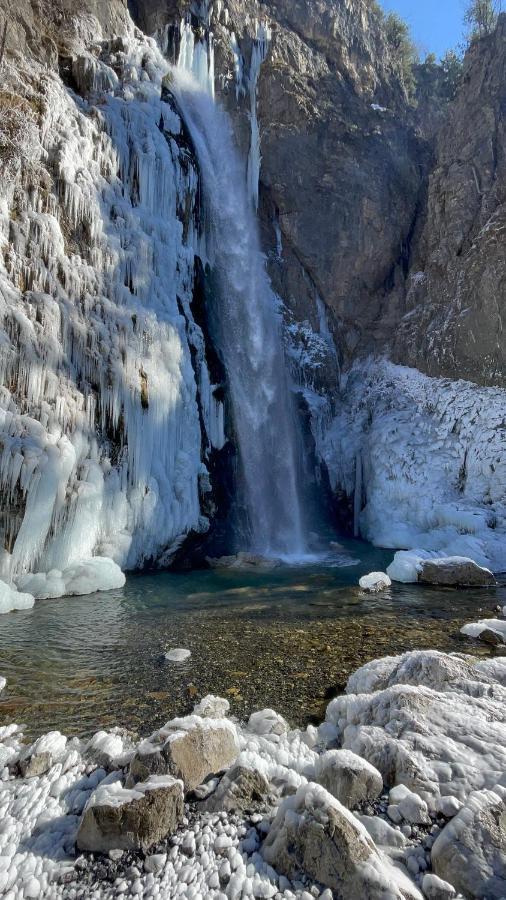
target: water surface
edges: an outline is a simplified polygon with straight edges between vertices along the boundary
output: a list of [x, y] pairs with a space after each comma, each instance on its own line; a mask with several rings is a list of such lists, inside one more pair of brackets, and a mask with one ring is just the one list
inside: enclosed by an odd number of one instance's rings
[[[494, 651], [459, 636], [462, 623], [494, 614], [496, 604], [506, 605], [506, 588], [460, 591], [398, 585], [378, 596], [364, 595], [357, 586], [359, 576], [373, 570], [385, 570], [393, 555], [357, 542], [348, 542], [346, 553], [319, 563], [260, 572], [222, 570], [130, 576], [124, 589], [85, 597], [38, 601], [33, 609], [0, 616], [0, 673], [9, 680], [0, 700], [0, 723], [24, 722], [31, 737], [54, 728], [84, 737], [103, 727], [120, 725], [143, 734], [174, 716], [188, 712], [197, 699], [210, 692], [228, 696], [234, 713], [244, 718], [255, 708], [272, 705], [294, 725], [322, 719], [328, 699], [343, 690], [350, 672], [372, 658], [416, 648], [431, 648], [487, 655]], [[193, 656], [180, 665], [165, 662], [163, 653], [176, 646], [190, 649]]]

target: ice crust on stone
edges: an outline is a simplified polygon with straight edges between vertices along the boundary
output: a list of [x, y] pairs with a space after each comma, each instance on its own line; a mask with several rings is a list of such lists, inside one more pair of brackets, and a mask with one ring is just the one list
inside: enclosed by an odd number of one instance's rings
[[[433, 816], [443, 808], [459, 829], [483, 798], [496, 794], [505, 777], [506, 717], [506, 659], [476, 660], [471, 657], [428, 652], [411, 653], [375, 661], [359, 669], [348, 681], [348, 694], [329, 704], [326, 729], [318, 729], [316, 749], [309, 748], [305, 730], [263, 729], [264, 734], [230, 721], [241, 752], [236, 762], [262, 773], [278, 796], [278, 823], [281, 828], [287, 817], [321, 814], [337, 801], [314, 782], [319, 757], [336, 739], [374, 765], [385, 762], [383, 774], [396, 806], [412, 799], [419, 811], [425, 803]], [[113, 733], [100, 732], [87, 744], [47, 734], [32, 746], [58, 754], [58, 759], [46, 773], [25, 780], [11, 776], [5, 766], [14, 766], [24, 744], [18, 726], [0, 727], [0, 891], [14, 890], [16, 900], [29, 896], [36, 879], [41, 895], [56, 900], [68, 896], [69, 884], [58, 879], [73, 877], [75, 860], [73, 850], [80, 818], [92, 796], [119, 803], [129, 801], [139, 786], [123, 788], [124, 772], [90, 766], [89, 746], [119, 759], [122, 741]], [[297, 888], [266, 861], [259, 852], [271, 821], [254, 828], [240, 817], [196, 813], [196, 819], [174, 837], [158, 861], [124, 884], [125, 896], [130, 897], [157, 887], [161, 896], [185, 896], [189, 886], [208, 900], [222, 900], [223, 878], [227, 885], [225, 896], [247, 899], [278, 896], [286, 900], [311, 896], [311, 881]], [[356, 815], [340, 806], [352, 826], [358, 826], [368, 847], [373, 840], [374, 865], [360, 874], [378, 889], [402, 880], [408, 896], [417, 896], [415, 884], [391, 864], [408, 860], [411, 850], [425, 854], [425, 850], [377, 816]], [[197, 715], [168, 722], [154, 742], [189, 727], [223, 726], [227, 719], [207, 719]], [[105, 900], [117, 895], [117, 885], [99, 887]], [[476, 861], [482, 852], [490, 862], [491, 848], [476, 848]], [[221, 698], [213, 698], [212, 706], [217, 709]], [[260, 721], [273, 720], [262, 713]]]
[[186, 662], [191, 656], [191, 652], [187, 649], [179, 648], [175, 648], [165, 653], [165, 659], [170, 662], [177, 663]]
[[479, 638], [483, 632], [489, 630], [495, 633], [506, 643], [506, 620], [494, 619], [485, 619], [477, 622], [467, 624], [460, 629], [461, 634], [473, 638]]

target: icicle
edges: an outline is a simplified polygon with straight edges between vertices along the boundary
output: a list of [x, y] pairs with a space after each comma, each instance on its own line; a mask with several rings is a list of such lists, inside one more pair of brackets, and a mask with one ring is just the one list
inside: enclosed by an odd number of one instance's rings
[[354, 507], [354, 538], [360, 538], [360, 514], [362, 510], [363, 473], [362, 455], [359, 450], [356, 457], [355, 474]]
[[249, 75], [250, 123], [251, 131], [247, 174], [249, 191], [255, 211], [258, 209], [259, 195], [259, 183], [261, 162], [260, 145], [260, 134], [257, 111], [257, 94], [258, 80], [262, 63], [266, 60], [271, 38], [271, 31], [268, 25], [263, 22], [256, 22], [256, 36], [253, 43]]

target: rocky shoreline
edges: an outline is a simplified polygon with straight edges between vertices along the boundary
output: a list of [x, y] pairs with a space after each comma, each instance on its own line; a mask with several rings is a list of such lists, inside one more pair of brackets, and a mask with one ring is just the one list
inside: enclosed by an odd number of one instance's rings
[[323, 724], [292, 731], [284, 719], [272, 710], [258, 711], [244, 725], [228, 716], [229, 702], [211, 695], [197, 704], [192, 715], [172, 720], [144, 741], [134, 743], [125, 731], [98, 732], [88, 743], [53, 732], [26, 747], [20, 725], [0, 728], [0, 893], [9, 900], [32, 898], [184, 897], [190, 900], [248, 898], [319, 898], [429, 898], [435, 900], [460, 896], [500, 900], [506, 893], [506, 659], [420, 651], [370, 662], [350, 677], [345, 694], [330, 703]]

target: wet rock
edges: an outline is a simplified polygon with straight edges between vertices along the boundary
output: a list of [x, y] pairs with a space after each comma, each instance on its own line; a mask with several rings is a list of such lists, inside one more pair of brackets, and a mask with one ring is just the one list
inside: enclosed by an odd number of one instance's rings
[[341, 749], [328, 751], [318, 758], [315, 765], [315, 781], [320, 784], [333, 796], [349, 809], [353, 809], [360, 803], [366, 801], [372, 801], [378, 798], [383, 788], [383, 778], [377, 769], [365, 760], [350, 751]]
[[294, 796], [283, 801], [273, 822], [262, 849], [264, 859], [279, 872], [294, 880], [301, 871], [348, 900], [379, 900], [387, 895], [394, 900], [421, 900], [421, 895], [413, 883], [380, 853], [362, 825], [348, 810], [319, 785], [309, 783], [301, 787]]
[[173, 720], [140, 744], [130, 764], [128, 783], [129, 787], [153, 774], [169, 774], [182, 780], [186, 791], [191, 791], [201, 785], [209, 775], [215, 774], [227, 769], [236, 758], [239, 751], [236, 728], [233, 724], [224, 719], [202, 719], [197, 716], [191, 716]]
[[114, 849], [130, 850], [147, 849], [176, 830], [184, 817], [183, 783], [169, 776], [151, 776], [148, 781], [136, 784], [132, 790], [125, 789], [119, 781], [102, 785], [92, 794], [85, 808], [77, 836], [77, 845], [80, 850], [104, 853]]
[[479, 635], [479, 640], [484, 643], [488, 644], [492, 646], [499, 646], [504, 644], [505, 642], [502, 634], [490, 628], [484, 628]]
[[452, 885], [460, 893], [469, 898], [487, 897], [487, 900], [502, 900], [506, 895], [506, 788], [498, 785], [494, 789], [473, 792], [460, 812], [447, 824], [434, 843], [431, 856], [434, 873]]
[[423, 560], [418, 576], [418, 582], [439, 586], [470, 587], [491, 586], [496, 584], [495, 578], [492, 572], [476, 564], [473, 560], [459, 557], [449, 557], [435, 560]]
[[282, 560], [274, 558], [265, 557], [244, 552], [241, 552], [235, 555], [216, 558], [206, 557], [206, 561], [210, 568], [224, 568], [245, 569], [249, 568], [265, 570], [267, 571], [282, 566]]
[[215, 812], [221, 811], [234, 812], [252, 811], [265, 804], [269, 791], [269, 784], [263, 775], [257, 771], [239, 764], [231, 768], [222, 778], [215, 792], [206, 800], [202, 803], [200, 808], [204, 811]]

